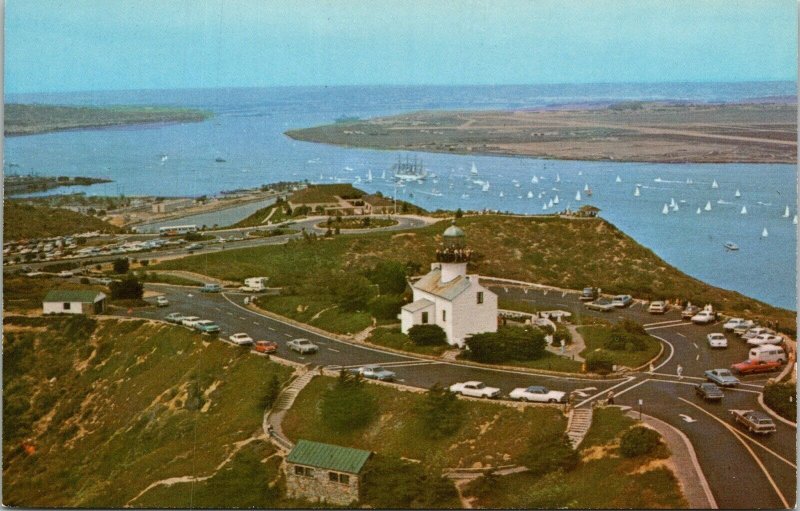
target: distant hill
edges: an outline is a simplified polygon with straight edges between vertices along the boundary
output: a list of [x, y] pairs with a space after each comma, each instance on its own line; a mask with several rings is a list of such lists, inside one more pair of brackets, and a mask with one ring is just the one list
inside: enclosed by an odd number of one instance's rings
[[5, 104], [4, 132], [6, 136], [28, 135], [46, 132], [137, 124], [180, 122], [200, 122], [212, 116], [210, 112], [188, 109], [156, 107], [124, 106], [98, 107], [16, 104]]
[[64, 209], [28, 205], [15, 200], [7, 200], [4, 204], [4, 224], [3, 237], [5, 241], [66, 235], [94, 231], [113, 233], [122, 231], [118, 228], [98, 218]]

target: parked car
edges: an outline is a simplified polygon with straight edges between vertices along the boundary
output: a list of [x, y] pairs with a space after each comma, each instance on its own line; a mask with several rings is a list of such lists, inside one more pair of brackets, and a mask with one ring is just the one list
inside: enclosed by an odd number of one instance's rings
[[777, 370], [782, 367], [782, 363], [778, 361], [754, 360], [747, 360], [731, 366], [732, 370], [742, 375], [770, 372]]
[[708, 324], [713, 323], [716, 319], [716, 313], [712, 311], [706, 310], [702, 310], [695, 315], [691, 317], [691, 321], [696, 324]]
[[708, 370], [704, 372], [705, 377], [710, 381], [722, 387], [731, 387], [739, 385], [740, 381], [727, 369], [718, 369]]
[[171, 323], [180, 324], [182, 324], [182, 320], [186, 318], [183, 314], [175, 312], [174, 312], [165, 316], [165, 320]]
[[201, 288], [201, 292], [205, 292], [209, 293], [214, 292], [220, 292], [222, 287], [218, 284], [210, 283], [205, 283]]
[[745, 328], [749, 329], [755, 326], [754, 322], [751, 320], [746, 320], [742, 318], [730, 318], [723, 326], [723, 331], [733, 332], [737, 328]]
[[623, 308], [628, 306], [632, 304], [634, 299], [629, 295], [618, 295], [613, 297], [612, 303], [614, 307]]
[[593, 287], [585, 287], [579, 297], [579, 301], [594, 301], [597, 297], [597, 289]]
[[746, 323], [738, 326], [733, 329], [733, 333], [737, 335], [742, 336], [748, 331], [752, 328], [758, 327], [757, 323], [750, 321]]
[[711, 333], [707, 335], [707, 340], [710, 348], [728, 348], [728, 343], [727, 339], [725, 335], [721, 333]]
[[161, 295], [156, 298], [156, 305], [159, 307], [164, 307], [169, 306], [169, 301], [166, 297], [166, 296]]
[[230, 336], [229, 335], [229, 340], [233, 343], [239, 345], [253, 345], [254, 341], [248, 334], [244, 333], [236, 333]]
[[615, 307], [609, 299], [601, 297], [592, 302], [586, 303], [585, 306], [590, 309], [602, 312], [608, 312], [614, 309]]
[[199, 243], [193, 243], [186, 246], [186, 250], [190, 252], [203, 248], [203, 245]]
[[309, 339], [299, 338], [287, 342], [287, 346], [292, 350], [297, 352], [301, 354], [316, 353], [319, 349], [317, 345], [313, 344]]
[[468, 381], [461, 383], [456, 383], [450, 386], [449, 390], [454, 393], [467, 396], [482, 398], [496, 398], [500, 396], [500, 389], [486, 386], [485, 384], [479, 381]]
[[651, 302], [648, 308], [648, 312], [652, 314], [663, 314], [667, 311], [669, 307], [666, 302], [662, 301], [655, 301]]
[[776, 431], [776, 427], [775, 424], [769, 416], [762, 412], [751, 410], [731, 410], [733, 419], [736, 423], [741, 425], [751, 433], [766, 434], [772, 433]]
[[109, 278], [105, 277], [100, 277], [102, 278], [97, 278], [93, 280], [99, 284], [107, 286], [114, 282], [114, 279]]
[[747, 344], [752, 346], [767, 345], [765, 344], [776, 345], [783, 343], [783, 337], [769, 333], [763, 333], [752, 338], [746, 340]]
[[277, 352], [278, 348], [278, 344], [273, 341], [264, 340], [256, 341], [254, 348], [256, 352], [263, 353], [273, 353]]
[[74, 276], [74, 273], [71, 271], [67, 270], [63, 270], [58, 273], [58, 277], [65, 278], [69, 278]]
[[202, 320], [194, 322], [194, 328], [198, 331], [204, 333], [218, 333], [220, 330], [219, 326], [211, 320]]
[[201, 318], [196, 316], [186, 316], [181, 319], [180, 324], [181, 324], [188, 327], [194, 327], [194, 326], [196, 322], [201, 320]]
[[378, 365], [369, 365], [349, 370], [355, 374], [359, 374], [365, 378], [374, 379], [382, 381], [394, 381], [396, 377], [395, 373]]
[[542, 386], [530, 386], [526, 388], [515, 388], [509, 395], [510, 399], [532, 402], [544, 402], [551, 403], [564, 402], [566, 399], [566, 393], [561, 391], [554, 391]]
[[762, 334], [774, 334], [774, 331], [765, 327], [754, 327], [747, 330], [741, 337], [746, 340], [754, 338]]
[[703, 383], [695, 385], [696, 394], [702, 398], [707, 401], [718, 401], [723, 399], [724, 395], [720, 387], [713, 383]]

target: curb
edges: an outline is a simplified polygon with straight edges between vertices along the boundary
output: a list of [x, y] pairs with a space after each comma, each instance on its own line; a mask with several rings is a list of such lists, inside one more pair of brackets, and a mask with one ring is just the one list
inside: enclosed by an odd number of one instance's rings
[[783, 417], [778, 414], [767, 405], [764, 401], [763, 392], [760, 392], [758, 396], [757, 400], [760, 406], [770, 415], [774, 418], [782, 422], [795, 429], [797, 429], [797, 424]]
[[655, 363], [655, 361], [659, 359], [663, 354], [665, 349], [664, 346], [664, 342], [662, 342], [660, 338], [650, 335], [659, 341], [660, 349], [659, 353], [647, 362], [635, 368], [631, 368], [631, 372], [637, 372], [647, 367], [649, 368], [649, 365]]

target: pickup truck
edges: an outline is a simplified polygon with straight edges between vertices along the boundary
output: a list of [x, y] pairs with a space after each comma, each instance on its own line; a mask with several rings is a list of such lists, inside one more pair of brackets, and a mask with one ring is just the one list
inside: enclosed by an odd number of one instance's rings
[[730, 410], [734, 421], [747, 429], [750, 433], [767, 434], [772, 433], [776, 431], [776, 427], [771, 418], [762, 412], [750, 410]]

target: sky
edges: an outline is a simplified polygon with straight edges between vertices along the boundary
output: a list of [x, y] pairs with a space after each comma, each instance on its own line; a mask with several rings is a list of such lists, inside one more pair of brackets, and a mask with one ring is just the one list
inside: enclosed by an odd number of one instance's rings
[[4, 88], [6, 93], [146, 89], [304, 85], [424, 85], [736, 81], [797, 80], [797, 3], [793, 0], [394, 0], [5, 0]]

